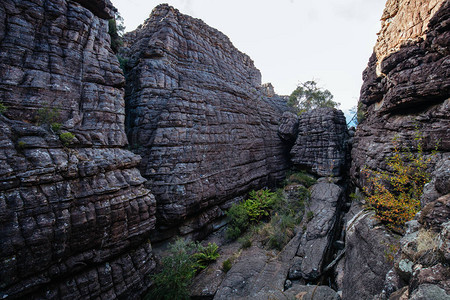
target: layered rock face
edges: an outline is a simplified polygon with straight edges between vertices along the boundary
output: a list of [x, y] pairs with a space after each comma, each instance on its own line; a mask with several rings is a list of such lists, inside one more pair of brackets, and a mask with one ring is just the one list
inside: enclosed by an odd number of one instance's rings
[[[345, 170], [347, 154], [347, 141], [349, 137], [345, 117], [342, 111], [330, 108], [319, 108], [301, 114], [299, 117], [296, 141], [290, 152], [292, 163], [296, 166], [307, 169], [313, 173], [321, 177], [328, 176], [342, 176]], [[295, 131], [295, 126], [290, 127]]]
[[[388, 299], [447, 299], [449, 294], [448, 279], [448, 251], [445, 247], [448, 233], [448, 211], [450, 140], [450, 75], [449, 71], [450, 51], [450, 1], [445, 0], [427, 1], [418, 0], [412, 1], [389, 0], [382, 18], [382, 28], [367, 69], [363, 73], [364, 82], [361, 90], [360, 107], [365, 119], [358, 125], [353, 144], [351, 175], [357, 185], [363, 186], [366, 180], [360, 171], [364, 167], [374, 170], [388, 170], [386, 158], [392, 155], [395, 140], [400, 147], [409, 149], [413, 152], [417, 151], [417, 136], [422, 134], [424, 155], [428, 156], [438, 143], [439, 153], [433, 156], [429, 169], [432, 179], [426, 186], [421, 200], [424, 208], [417, 219], [408, 223], [406, 235], [401, 240], [392, 238], [391, 234], [365, 215], [361, 208], [354, 219], [347, 222], [347, 247], [343, 285], [343, 299], [361, 298]], [[384, 264], [377, 265], [372, 262], [385, 260]], [[444, 247], [433, 246], [438, 244]]]
[[[0, 258], [0, 297], [11, 299], [19, 298], [62, 299], [134, 297], [150, 286], [148, 275], [154, 267], [151, 246], [148, 241], [148, 234], [155, 224], [155, 201], [150, 191], [143, 186], [144, 180], [137, 168], [141, 157], [122, 149], [127, 143], [124, 129], [125, 109], [123, 94], [124, 79], [116, 58], [110, 49], [107, 18], [111, 18], [114, 9], [108, 1], [20, 1], [4, 0], [0, 5], [0, 101], [9, 108], [0, 117]], [[60, 139], [59, 134], [70, 131], [75, 138]]]
[[360, 186], [364, 181], [359, 172], [363, 166], [373, 169], [386, 169], [386, 157], [392, 152], [394, 136], [398, 136], [398, 142], [405, 147], [412, 147], [417, 130], [424, 136], [424, 150], [429, 153], [439, 141], [440, 153], [436, 160], [444, 161], [449, 159], [450, 145], [450, 105], [449, 101], [450, 86], [449, 61], [450, 54], [448, 50], [450, 43], [450, 1], [424, 1], [420, 0], [410, 1], [389, 0], [382, 18], [382, 27], [374, 52], [363, 75], [364, 82], [361, 91], [360, 105], [365, 115], [365, 120], [359, 124], [355, 137], [352, 154], [352, 176]]
[[237, 50], [226, 36], [201, 21], [182, 14], [177, 10], [167, 5], [160, 5], [154, 9], [149, 19], [135, 31], [126, 35], [126, 47], [121, 53], [128, 58], [126, 95], [128, 135], [134, 151], [143, 157], [140, 169], [156, 197], [158, 221], [161, 225], [178, 226], [182, 235], [211, 226], [211, 221], [221, 216], [230, 200], [254, 188], [259, 188], [282, 178], [286, 165], [282, 142], [277, 135], [278, 122], [281, 116], [280, 99], [270, 93], [270, 89], [261, 87], [260, 74], [249, 57]]

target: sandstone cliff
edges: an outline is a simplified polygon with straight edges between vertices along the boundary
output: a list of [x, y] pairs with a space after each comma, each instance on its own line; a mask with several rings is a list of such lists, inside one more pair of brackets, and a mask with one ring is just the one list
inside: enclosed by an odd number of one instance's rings
[[450, 44], [449, 31], [450, 25], [448, 21], [450, 16], [449, 1], [425, 1], [417, 0], [408, 2], [397, 0], [388, 1], [382, 19], [382, 27], [374, 52], [363, 75], [364, 82], [361, 90], [360, 107], [366, 118], [359, 126], [354, 141], [352, 156], [352, 176], [360, 186], [364, 182], [359, 171], [364, 165], [371, 169], [386, 168], [386, 158], [392, 150], [394, 137], [399, 135], [399, 142], [408, 147], [412, 146], [416, 130], [420, 131], [425, 139], [425, 151], [430, 152], [439, 141], [440, 154], [436, 163], [449, 159], [450, 145], [450, 105], [449, 101], [450, 87], [449, 60], [450, 54], [448, 50]]
[[[0, 297], [17, 298], [63, 299], [131, 297], [140, 293], [149, 286], [148, 275], [154, 267], [152, 249], [147, 236], [155, 222], [155, 201], [153, 195], [143, 186], [144, 180], [137, 168], [141, 157], [122, 149], [127, 143], [124, 126], [125, 110], [123, 95], [124, 78], [116, 58], [110, 48], [107, 18], [111, 18], [114, 9], [108, 0], [88, 1], [51, 0], [47, 1], [21, 1], [5, 0], [0, 2], [0, 101], [8, 107], [0, 119]], [[73, 139], [61, 140], [59, 134], [66, 132], [74, 134]]]
[[127, 129], [130, 142], [135, 152], [143, 157], [140, 169], [156, 197], [158, 222], [161, 227], [179, 227], [178, 233], [185, 235], [200, 231], [207, 232], [213, 228], [213, 221], [222, 216], [233, 199], [253, 189], [274, 183], [282, 178], [287, 165], [282, 141], [277, 135], [278, 124], [282, 111], [279, 98], [266, 91], [267, 87], [261, 87], [261, 76], [250, 58], [236, 49], [224, 34], [208, 26], [202, 21], [182, 14], [177, 10], [167, 5], [159, 5], [141, 27], [125, 36], [126, 46], [121, 52], [128, 60], [126, 76]]
[[[425, 188], [421, 203], [425, 208], [416, 219], [407, 224], [407, 235], [399, 241], [401, 236], [396, 237], [362, 210], [358, 203], [353, 203], [351, 213], [347, 218], [347, 249], [343, 282], [343, 299], [365, 298], [386, 299], [448, 299], [450, 292], [448, 280], [449, 268], [444, 266], [448, 263], [449, 248], [444, 249], [448, 243], [448, 212], [450, 140], [450, 67], [450, 0], [425, 1], [421, 0], [406, 1], [398, 0], [388, 0], [382, 18], [382, 26], [374, 52], [364, 73], [359, 106], [362, 122], [358, 125], [353, 144], [351, 174], [355, 183], [362, 188], [366, 179], [360, 171], [364, 167], [374, 170], [388, 170], [386, 159], [392, 154], [394, 137], [400, 146], [417, 151], [414, 139], [419, 131], [424, 138], [424, 153], [428, 156], [438, 143], [439, 153], [434, 156], [429, 169], [433, 179]], [[423, 235], [426, 233], [433, 237], [425, 242]], [[444, 245], [444, 248], [434, 247], [434, 243]], [[435, 225], [429, 222], [435, 217]], [[424, 252], [423, 244], [429, 247]]]

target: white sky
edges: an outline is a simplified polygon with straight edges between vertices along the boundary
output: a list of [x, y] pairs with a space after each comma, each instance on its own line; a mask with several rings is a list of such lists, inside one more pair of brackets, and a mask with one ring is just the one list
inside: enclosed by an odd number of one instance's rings
[[183, 13], [201, 19], [209, 25], [219, 30], [229, 37], [236, 48], [250, 56], [262, 74], [262, 83], [271, 82], [279, 95], [289, 95], [296, 87], [298, 83], [314, 79], [320, 87], [328, 89], [335, 96], [334, 100], [341, 103], [341, 109], [346, 110], [356, 105], [362, 83], [362, 73], [367, 64], [377, 38], [376, 34], [380, 28], [380, 20], [386, 0], [234, 0], [167, 0], [163, 2], [150, 0], [111, 0], [124, 19], [127, 32], [133, 30], [147, 18], [154, 7], [161, 3], [168, 3], [178, 9]]

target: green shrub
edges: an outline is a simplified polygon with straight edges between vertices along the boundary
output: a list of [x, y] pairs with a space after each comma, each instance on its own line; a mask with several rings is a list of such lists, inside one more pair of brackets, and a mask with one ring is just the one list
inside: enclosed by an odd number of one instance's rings
[[288, 243], [295, 234], [294, 229], [297, 222], [293, 216], [288, 214], [289, 215], [281, 215], [277, 214], [273, 216], [269, 224], [270, 228], [267, 233], [269, 233], [267, 243], [270, 248], [280, 250]]
[[[295, 197], [288, 197], [290, 198], [284, 196], [276, 198], [277, 200], [274, 206], [274, 212], [285, 215], [300, 216], [302, 215], [304, 208], [305, 202], [307, 202], [310, 196], [310, 191], [303, 186], [298, 186], [295, 192]], [[279, 189], [276, 194], [280, 193]], [[293, 193], [292, 191], [289, 193]], [[281, 192], [282, 194], [282, 189]]]
[[309, 187], [313, 185], [317, 182], [316, 179], [306, 173], [307, 172], [302, 171], [301, 172], [297, 172], [289, 174], [288, 175], [288, 184], [292, 183], [296, 183], [301, 184], [308, 188]]
[[60, 124], [62, 123], [54, 122], [52, 124], [51, 122], [51, 127], [52, 131], [56, 133], [60, 131], [62, 125]]
[[150, 277], [153, 281], [153, 287], [150, 293], [144, 298], [149, 299], [162, 299], [166, 300], [179, 299], [189, 299], [189, 287], [196, 272], [198, 265], [196, 260], [193, 254], [194, 254], [198, 247], [195, 243], [187, 242], [182, 239], [179, 239], [169, 246], [168, 255], [162, 259], [162, 267], [161, 272]]
[[267, 189], [263, 189], [256, 191], [252, 190], [249, 194], [249, 198], [243, 202], [238, 204], [233, 204], [226, 214], [229, 220], [226, 236], [229, 239], [234, 240], [240, 236], [247, 228], [250, 222], [258, 222], [262, 218], [269, 215], [269, 213], [275, 203], [275, 193], [271, 192]]
[[312, 211], [308, 211], [306, 216], [307, 218], [307, 220], [305, 221], [310, 222], [314, 217], [314, 212]]
[[227, 217], [229, 218], [229, 222], [228, 227], [226, 233], [226, 238], [231, 239], [229, 240], [234, 240], [240, 236], [243, 231], [248, 227], [249, 223], [249, 218], [246, 209], [242, 203], [238, 204], [233, 204], [231, 208], [226, 212]]
[[244, 202], [244, 206], [251, 221], [259, 221], [263, 217], [269, 215], [270, 210], [274, 204], [274, 193], [267, 189], [263, 189], [256, 191], [252, 190], [249, 194], [250, 198]]
[[250, 248], [252, 245], [252, 241], [250, 235], [247, 235], [243, 237], [238, 240], [238, 241], [241, 245], [241, 248], [244, 249]]
[[109, 33], [111, 40], [110, 40], [112, 52], [116, 53], [120, 50], [118, 49], [123, 46], [123, 38], [122, 38], [125, 28], [123, 21], [123, 19], [119, 13], [120, 12], [116, 12], [113, 18], [108, 20], [109, 26], [108, 33]]
[[424, 139], [417, 131], [415, 140], [417, 141], [417, 154], [412, 154], [410, 150], [401, 151], [396, 139], [394, 139], [394, 146], [393, 155], [387, 159], [387, 164], [391, 171], [373, 171], [366, 168], [361, 171], [368, 180], [368, 184], [363, 189], [368, 197], [366, 198], [369, 208], [373, 209], [377, 218], [389, 228], [394, 229], [401, 227], [408, 221], [412, 219], [416, 213], [420, 210], [420, 196], [422, 195], [424, 186], [430, 179], [430, 174], [426, 171], [431, 158], [426, 158], [423, 152], [422, 139]]
[[23, 141], [18, 141], [17, 144], [17, 148], [20, 149], [24, 149], [27, 145], [27, 143]]
[[199, 269], [203, 269], [205, 268], [211, 263], [217, 260], [220, 256], [218, 252], [218, 245], [215, 243], [211, 244], [210, 242], [205, 248], [201, 245], [198, 246], [198, 252], [193, 254], [195, 260], [196, 260]]
[[232, 266], [232, 262], [231, 259], [225, 259], [227, 260], [223, 261], [222, 266], [223, 271], [226, 273], [230, 270]]
[[8, 108], [8, 107], [1, 102], [0, 103], [0, 114], [4, 114]]
[[75, 135], [69, 132], [64, 132], [60, 133], [59, 137], [62, 142], [65, 146], [67, 146], [72, 142], [75, 137]]
[[59, 109], [55, 108], [50, 109], [49, 107], [44, 107], [46, 108], [42, 108], [38, 109], [37, 114], [37, 123], [38, 125], [42, 125], [51, 126], [51, 124], [56, 123], [61, 120], [60, 119], [60, 113]]
[[120, 67], [124, 73], [125, 75], [126, 70], [129, 60], [128, 58], [125, 58], [119, 55], [117, 55], [118, 61], [119, 61]]

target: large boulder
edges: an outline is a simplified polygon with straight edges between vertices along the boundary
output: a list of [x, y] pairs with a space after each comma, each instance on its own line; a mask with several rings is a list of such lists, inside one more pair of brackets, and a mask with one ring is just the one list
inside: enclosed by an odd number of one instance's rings
[[318, 280], [323, 273], [323, 269], [330, 260], [333, 249], [333, 241], [339, 225], [340, 213], [343, 197], [343, 189], [339, 186], [333, 183], [321, 182], [312, 186], [310, 199], [305, 216], [306, 229], [301, 237], [299, 246], [297, 250], [295, 262], [289, 271], [289, 279], [298, 279], [302, 278], [308, 281], [313, 281]]
[[356, 202], [351, 210], [356, 214], [346, 224], [346, 245], [345, 262], [342, 287], [342, 298], [350, 300], [353, 299], [371, 299], [382, 291], [386, 275], [393, 266], [393, 258], [398, 248], [398, 236], [386, 230], [375, 218], [373, 212], [368, 212], [361, 209]]
[[300, 168], [306, 168], [311, 172], [321, 177], [332, 176], [341, 176], [344, 174], [347, 161], [347, 141], [349, 137], [345, 117], [342, 111], [331, 108], [319, 108], [300, 114], [298, 124], [298, 134], [295, 143], [290, 152], [292, 164]]
[[196, 217], [206, 210], [215, 210], [216, 214], [208, 214], [210, 218], [193, 230], [205, 229], [217, 218], [223, 216], [223, 205], [234, 198], [251, 190], [275, 183], [283, 177], [287, 164], [283, 151], [285, 147], [276, 132], [282, 112], [279, 99], [261, 86], [261, 76], [250, 58], [236, 49], [225, 35], [207, 25], [202, 21], [182, 14], [177, 10], [167, 5], [158, 5], [142, 26], [125, 36], [125, 46], [121, 54], [128, 58], [126, 92], [128, 135], [134, 152], [143, 157], [140, 169], [156, 197], [159, 228], [183, 226], [184, 220]]
[[137, 169], [140, 157], [122, 148], [127, 144], [124, 125], [125, 109], [123, 94], [124, 78], [117, 59], [110, 49], [107, 18], [111, 18], [114, 10], [109, 1], [68, 1], [64, 0], [24, 1], [3, 0], [0, 7], [0, 101], [9, 108], [0, 117], [0, 278], [0, 298], [17, 299], [76, 299], [99, 298], [110, 299], [136, 297], [148, 288], [151, 282], [148, 276], [155, 266], [148, 235], [155, 223], [155, 198], [143, 184], [145, 180]]

